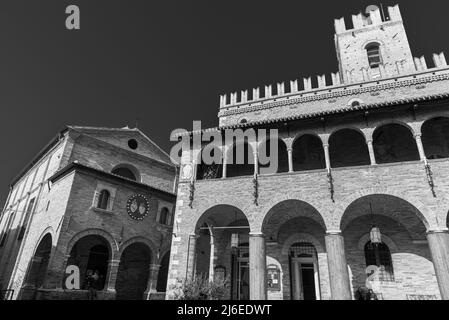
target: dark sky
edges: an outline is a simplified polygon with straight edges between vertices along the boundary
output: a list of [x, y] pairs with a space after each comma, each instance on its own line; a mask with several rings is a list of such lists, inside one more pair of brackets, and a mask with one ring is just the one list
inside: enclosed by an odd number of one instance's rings
[[[333, 41], [333, 19], [343, 16], [349, 21], [351, 15], [360, 11], [373, 1], [339, 1], [187, 0], [84, 0], [1, 0], [0, 5], [0, 111], [2, 121], [0, 138], [2, 161], [0, 168], [0, 203], [5, 201], [10, 181], [55, 134], [66, 124], [113, 127], [134, 126], [138, 118], [138, 127], [168, 151], [171, 145], [168, 137], [174, 128], [192, 129], [192, 120], [203, 120], [203, 126], [212, 127], [218, 125], [217, 114], [220, 94], [261, 85], [337, 71], [337, 64]], [[382, 2], [386, 6], [399, 2], [414, 56], [426, 55], [430, 61], [432, 52], [449, 51], [449, 41], [446, 35], [449, 26], [447, 1], [428, 0], [424, 1], [398, 0]], [[81, 31], [65, 30], [65, 8], [70, 4], [77, 4], [81, 11]]]

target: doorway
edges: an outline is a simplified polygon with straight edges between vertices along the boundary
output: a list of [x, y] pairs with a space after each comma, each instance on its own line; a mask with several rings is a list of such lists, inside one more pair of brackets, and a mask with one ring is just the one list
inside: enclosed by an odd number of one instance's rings
[[320, 300], [319, 276], [317, 254], [314, 246], [309, 243], [295, 243], [290, 250], [290, 264], [291, 286], [291, 296], [292, 300]]

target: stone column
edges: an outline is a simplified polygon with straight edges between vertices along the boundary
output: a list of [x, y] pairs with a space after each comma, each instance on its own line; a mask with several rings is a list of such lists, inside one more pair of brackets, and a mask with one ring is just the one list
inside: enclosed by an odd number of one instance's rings
[[115, 290], [117, 277], [120, 261], [121, 260], [111, 259], [108, 263], [108, 272], [107, 277], [105, 282], [105, 286], [104, 290], [112, 293], [116, 293], [116, 288]]
[[289, 171], [290, 173], [294, 172], [293, 161], [293, 150], [292, 148], [288, 148], [287, 150], [288, 154], [288, 159]]
[[249, 263], [250, 291], [250, 300], [266, 300], [267, 295], [266, 292], [266, 265], [265, 242], [264, 235], [261, 233], [249, 233]]
[[449, 300], [449, 231], [432, 231], [427, 233], [427, 237], [432, 258], [440, 292], [443, 300]]
[[325, 157], [326, 168], [328, 172], [330, 171], [331, 167], [330, 157], [329, 150], [329, 144], [323, 144], [324, 151]]
[[351, 300], [352, 298], [347, 262], [346, 261], [344, 245], [344, 239], [340, 231], [326, 232], [325, 241], [330, 281], [331, 296], [333, 300]]
[[160, 266], [159, 264], [150, 264], [149, 270], [149, 274], [146, 291], [144, 293], [144, 299], [146, 300], [150, 300], [150, 297], [152, 293], [157, 293], [157, 285]]
[[254, 166], [254, 175], [257, 175], [259, 172], [258, 154], [257, 149], [256, 148], [256, 151], [253, 152]]
[[423, 146], [421, 136], [421, 134], [415, 134], [415, 138], [421, 161], [422, 161], [426, 162], [427, 160]]
[[186, 278], [188, 279], [192, 279], [194, 275], [195, 271], [196, 255], [196, 243], [198, 236], [194, 234], [190, 235], [189, 236], [188, 249], [187, 256], [187, 263]]
[[367, 140], [366, 143], [367, 144], [370, 158], [371, 165], [375, 165], [377, 164], [376, 162], [374, 150], [373, 145], [373, 141], [371, 140]]

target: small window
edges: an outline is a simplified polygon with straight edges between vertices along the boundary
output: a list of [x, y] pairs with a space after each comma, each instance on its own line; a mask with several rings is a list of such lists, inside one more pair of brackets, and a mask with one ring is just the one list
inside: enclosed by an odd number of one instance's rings
[[380, 45], [377, 43], [370, 43], [366, 48], [370, 68], [377, 68], [382, 62], [380, 50]]
[[110, 192], [107, 190], [102, 190], [99, 195], [97, 206], [97, 208], [105, 210], [107, 210], [109, 202], [110, 196]]
[[387, 281], [389, 282], [394, 281], [394, 274], [392, 260], [390, 251], [387, 245], [383, 243], [375, 244], [370, 241], [365, 245], [364, 252], [365, 250], [366, 267], [373, 265], [378, 267], [378, 275], [377, 279], [381, 281]]
[[164, 207], [161, 211], [160, 216], [159, 222], [162, 224], [167, 225], [168, 225], [169, 221], [169, 213], [168, 209]]
[[128, 145], [130, 149], [135, 150], [138, 148], [138, 143], [135, 139], [131, 139], [128, 141]]

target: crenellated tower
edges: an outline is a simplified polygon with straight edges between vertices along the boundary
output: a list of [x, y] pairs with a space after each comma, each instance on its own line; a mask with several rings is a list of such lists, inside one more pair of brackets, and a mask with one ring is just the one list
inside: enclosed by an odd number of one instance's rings
[[388, 17], [384, 17], [379, 8], [373, 6], [366, 17], [362, 12], [352, 16], [353, 29], [347, 29], [344, 18], [335, 19], [335, 43], [337, 55], [339, 62], [340, 75], [344, 83], [350, 83], [407, 73], [411, 73], [416, 71], [414, 61], [400, 11], [399, 6], [397, 5], [393, 7], [388, 7]]

